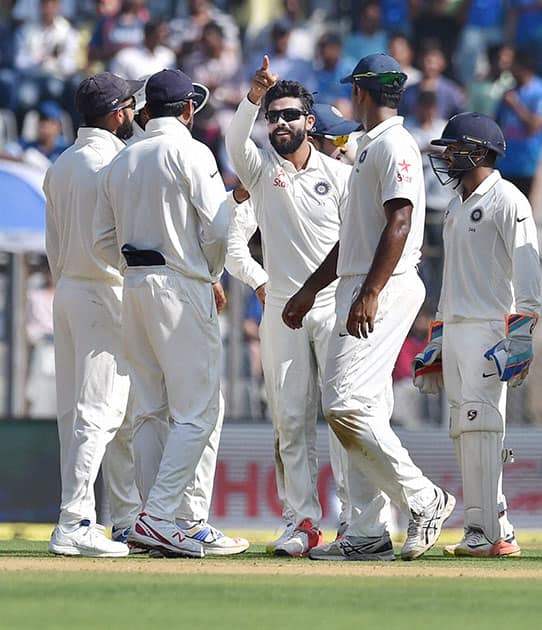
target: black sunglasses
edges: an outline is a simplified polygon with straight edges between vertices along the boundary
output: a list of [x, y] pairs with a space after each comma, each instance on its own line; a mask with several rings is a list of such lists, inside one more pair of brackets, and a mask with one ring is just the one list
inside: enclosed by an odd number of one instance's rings
[[287, 109], [272, 110], [268, 110], [265, 115], [268, 122], [274, 124], [278, 122], [281, 117], [285, 122], [290, 122], [298, 120], [303, 116], [309, 115], [309, 112], [301, 110], [294, 108], [285, 108]]

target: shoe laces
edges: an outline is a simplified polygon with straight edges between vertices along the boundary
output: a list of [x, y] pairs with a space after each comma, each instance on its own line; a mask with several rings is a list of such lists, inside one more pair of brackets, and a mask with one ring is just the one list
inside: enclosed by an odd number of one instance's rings
[[411, 517], [408, 524], [407, 529], [407, 538], [418, 536], [420, 530], [422, 526], [424, 516], [411, 511]]

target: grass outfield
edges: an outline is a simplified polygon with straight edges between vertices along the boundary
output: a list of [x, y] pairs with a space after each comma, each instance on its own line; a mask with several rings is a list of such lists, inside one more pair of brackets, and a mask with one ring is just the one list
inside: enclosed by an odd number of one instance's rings
[[[473, 629], [533, 629], [542, 627], [542, 535], [525, 532], [518, 536], [523, 548], [523, 557], [515, 559], [450, 559], [442, 557], [442, 547], [435, 547], [426, 557], [414, 562], [314, 562], [307, 559], [274, 558], [265, 555], [263, 544], [253, 544], [247, 553], [240, 556], [191, 560], [153, 560], [142, 556], [120, 559], [59, 558], [48, 555], [46, 542], [21, 539], [0, 541], [0, 629], [109, 629], [170, 628], [222, 630], [280, 630], [284, 628], [302, 630], [392, 629], [468, 630]], [[458, 532], [444, 531], [440, 544], [456, 540]], [[266, 540], [268, 534], [252, 532], [251, 540]]]

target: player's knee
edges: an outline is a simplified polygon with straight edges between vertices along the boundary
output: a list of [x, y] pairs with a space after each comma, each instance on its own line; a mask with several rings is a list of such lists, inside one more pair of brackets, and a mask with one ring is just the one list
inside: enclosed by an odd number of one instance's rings
[[450, 437], [456, 438], [462, 434], [475, 431], [500, 433], [504, 433], [504, 418], [497, 408], [487, 403], [470, 401], [462, 404], [456, 408], [453, 408], [450, 419]]

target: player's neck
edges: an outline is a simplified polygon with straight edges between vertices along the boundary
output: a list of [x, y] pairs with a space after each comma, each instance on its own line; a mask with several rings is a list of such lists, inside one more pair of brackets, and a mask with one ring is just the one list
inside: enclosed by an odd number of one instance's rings
[[494, 169], [491, 167], [484, 166], [475, 168], [464, 175], [462, 179], [462, 195], [463, 201], [466, 201], [474, 191], [485, 179], [491, 175]]
[[397, 115], [397, 110], [386, 107], [374, 107], [376, 108], [371, 108], [367, 111], [363, 121], [364, 128], [369, 131], [378, 125], [393, 117]]
[[284, 155], [284, 158], [289, 161], [293, 164], [297, 171], [301, 170], [305, 168], [309, 159], [311, 151], [310, 143], [308, 141], [304, 141], [299, 147], [296, 151], [290, 154]]

